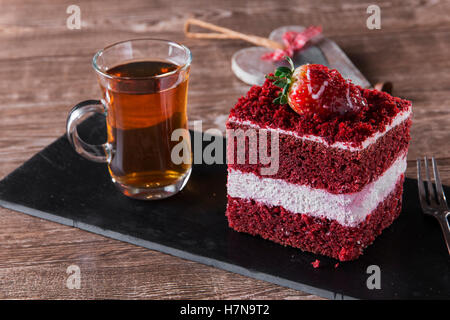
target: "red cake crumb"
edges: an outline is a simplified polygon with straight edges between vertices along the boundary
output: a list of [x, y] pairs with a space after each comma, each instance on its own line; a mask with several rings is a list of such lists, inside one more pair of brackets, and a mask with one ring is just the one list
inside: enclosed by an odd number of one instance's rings
[[399, 112], [407, 110], [412, 105], [410, 101], [400, 99], [383, 92], [357, 87], [361, 94], [367, 101], [367, 105], [358, 112], [348, 112], [343, 114], [335, 113], [325, 117], [315, 113], [298, 114], [287, 104], [282, 105], [274, 104], [273, 100], [279, 95], [280, 88], [274, 85], [268, 78], [262, 86], [253, 86], [248, 92], [246, 96], [240, 98], [235, 106], [230, 110], [230, 118], [236, 118], [242, 121], [250, 121], [264, 128], [269, 127], [295, 132], [299, 135], [315, 135], [321, 137], [330, 144], [337, 142], [346, 142], [355, 147], [359, 147], [365, 139], [384, 129]]
[[338, 268], [339, 264], [340, 263], [336, 263], [334, 266], [334, 268]]
[[314, 268], [319, 268], [320, 264], [320, 260], [316, 259], [315, 261], [311, 263]]

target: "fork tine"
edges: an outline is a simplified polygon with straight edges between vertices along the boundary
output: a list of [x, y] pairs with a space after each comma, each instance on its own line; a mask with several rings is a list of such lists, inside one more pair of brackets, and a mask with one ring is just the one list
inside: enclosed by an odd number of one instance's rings
[[426, 198], [426, 194], [423, 181], [422, 179], [421, 168], [421, 160], [419, 157], [417, 160], [417, 175], [419, 195], [419, 199], [422, 207], [423, 208], [427, 205]]
[[446, 201], [446, 197], [442, 186], [438, 169], [436, 160], [433, 156], [432, 159], [432, 164], [434, 173], [435, 185], [436, 185], [437, 197], [438, 202], [444, 209], [448, 210], [447, 202]]
[[430, 170], [428, 163], [428, 158], [426, 157], [424, 157], [425, 164], [425, 168], [427, 181], [426, 181], [428, 192], [428, 199], [431, 205], [433, 202], [437, 202], [431, 179]]

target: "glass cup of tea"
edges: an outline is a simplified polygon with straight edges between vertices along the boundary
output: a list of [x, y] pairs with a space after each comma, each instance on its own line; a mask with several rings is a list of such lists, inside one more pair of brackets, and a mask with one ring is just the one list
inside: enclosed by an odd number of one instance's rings
[[[102, 100], [89, 100], [79, 103], [70, 111], [67, 122], [67, 136], [74, 149], [82, 156], [93, 161], [107, 163], [112, 180], [122, 193], [132, 198], [141, 199], [159, 199], [168, 197], [180, 191], [186, 184], [190, 176], [192, 163], [191, 146], [187, 116], [187, 98], [189, 74], [192, 57], [189, 48], [171, 41], [155, 39], [136, 39], [116, 43], [105, 48], [96, 53], [93, 59], [93, 67], [97, 75], [103, 96]], [[106, 114], [107, 142], [101, 145], [88, 144], [80, 138], [77, 132], [77, 125], [94, 113]]]

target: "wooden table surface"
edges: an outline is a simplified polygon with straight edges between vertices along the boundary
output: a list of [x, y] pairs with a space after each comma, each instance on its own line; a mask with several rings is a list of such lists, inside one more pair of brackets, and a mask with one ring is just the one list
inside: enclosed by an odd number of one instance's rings
[[[337, 42], [371, 83], [388, 80], [394, 82], [394, 94], [414, 101], [414, 118], [407, 176], [414, 177], [415, 157], [430, 155], [437, 156], [444, 182], [450, 185], [450, 22], [450, 1], [428, 0], [376, 1], [381, 9], [381, 30], [369, 30], [366, 26], [367, 6], [375, 1], [268, 1], [216, 0], [166, 1], [154, 0], [100, 1], [0, 0], [0, 178], [4, 177], [34, 154], [64, 133], [67, 111], [80, 100], [99, 97], [100, 92], [90, 63], [93, 55], [98, 49], [120, 40], [142, 37], [166, 38], [181, 42], [191, 48], [194, 58], [192, 66], [189, 96], [189, 120], [204, 119], [206, 128], [214, 127], [223, 128], [226, 114], [235, 101], [249, 89], [232, 74], [229, 60], [234, 52], [250, 45], [236, 40], [194, 40], [185, 38], [182, 31], [186, 17], [195, 17], [227, 27], [266, 37], [276, 26], [321, 24], [326, 35]], [[0, 298], [95, 298], [280, 299], [314, 299], [318, 297], [181, 259], [12, 211], [0, 208]], [[74, 264], [81, 268], [81, 290], [70, 290], [66, 288], [67, 267]], [[81, 30], [68, 30], [66, 9], [73, 3], [81, 8]]]

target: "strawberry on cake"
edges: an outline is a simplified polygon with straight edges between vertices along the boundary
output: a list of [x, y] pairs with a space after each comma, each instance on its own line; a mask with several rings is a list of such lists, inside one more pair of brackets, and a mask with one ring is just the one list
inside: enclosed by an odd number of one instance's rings
[[[228, 202], [226, 214], [230, 227], [237, 231], [257, 235], [281, 244], [296, 247], [303, 250], [332, 257], [343, 261], [357, 259], [366, 247], [400, 215], [406, 157], [410, 138], [411, 102], [397, 98], [376, 90], [363, 89], [342, 78], [339, 72], [320, 65], [310, 64], [294, 69], [291, 63], [291, 67], [279, 67], [275, 73], [268, 76], [263, 86], [253, 86], [245, 97], [240, 98], [230, 113], [227, 123], [228, 139], [227, 145], [228, 163]], [[256, 147], [249, 142], [250, 134], [246, 135], [245, 147], [238, 151], [235, 134], [230, 133], [237, 130], [247, 132], [251, 130], [256, 136], [277, 134], [278, 170], [266, 176], [261, 169], [268, 166], [267, 162], [249, 160], [249, 154]], [[273, 151], [270, 146], [273, 140], [267, 139], [268, 149]], [[245, 150], [246, 155], [240, 158], [238, 153]]]

